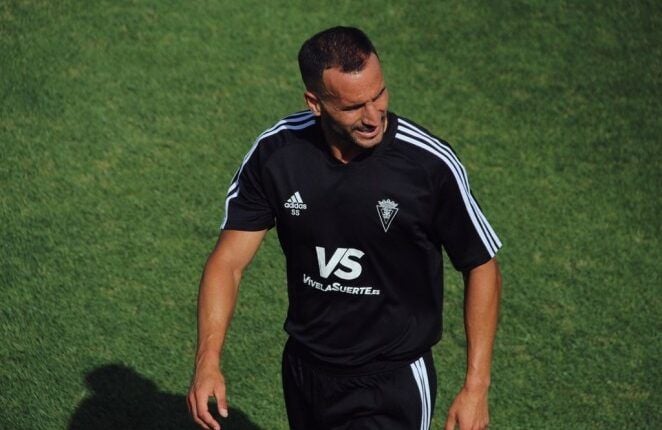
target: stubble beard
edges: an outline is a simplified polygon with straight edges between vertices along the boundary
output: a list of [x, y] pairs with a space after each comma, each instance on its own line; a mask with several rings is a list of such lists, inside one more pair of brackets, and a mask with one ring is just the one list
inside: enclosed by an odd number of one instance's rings
[[[322, 118], [322, 126], [325, 131], [326, 137], [330, 140], [329, 144], [336, 146], [342, 151], [349, 150], [353, 147], [357, 150], [360, 151], [371, 149], [378, 145], [383, 139], [387, 125], [387, 118], [385, 114], [381, 120], [381, 132], [370, 143], [363, 143], [354, 137], [351, 132], [340, 126], [336, 122], [329, 118]], [[353, 127], [352, 131], [356, 129]]]

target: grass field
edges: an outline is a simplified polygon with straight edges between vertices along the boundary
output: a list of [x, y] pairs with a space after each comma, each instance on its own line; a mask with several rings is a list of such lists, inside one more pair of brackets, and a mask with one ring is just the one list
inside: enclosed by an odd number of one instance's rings
[[[0, 17], [0, 429], [191, 429], [184, 404], [195, 346], [195, 302], [200, 271], [217, 235], [228, 183], [255, 136], [279, 118], [304, 106], [295, 56], [302, 41], [320, 29], [341, 23], [363, 27], [380, 50], [394, 111], [417, 121], [452, 143], [470, 172], [474, 192], [505, 245], [499, 256], [505, 281], [501, 324], [496, 346], [491, 399], [493, 429], [662, 429], [662, 310], [660, 188], [662, 181], [661, 116], [662, 82], [662, 5], [652, 1], [468, 1], [361, 1], [217, 1], [134, 1], [60, 2], [1, 0]], [[279, 377], [280, 353], [285, 336], [281, 329], [286, 303], [283, 260], [273, 231], [246, 275], [225, 356], [232, 416], [225, 428], [232, 430], [286, 429]], [[448, 407], [464, 376], [464, 346], [460, 276], [447, 270], [444, 339], [435, 349], [440, 387], [433, 428], [441, 428]]]

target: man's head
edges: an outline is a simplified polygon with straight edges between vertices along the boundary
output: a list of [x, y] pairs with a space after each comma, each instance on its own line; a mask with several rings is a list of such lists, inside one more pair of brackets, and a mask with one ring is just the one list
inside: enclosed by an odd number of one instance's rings
[[306, 86], [305, 99], [312, 112], [321, 118], [325, 132], [332, 140], [331, 144], [343, 147], [352, 144], [364, 149], [371, 148], [381, 142], [386, 126], [386, 114], [388, 106], [388, 93], [386, 89], [377, 52], [367, 36], [359, 29], [348, 27], [335, 27], [316, 34], [304, 43], [299, 53], [298, 59], [303, 81]]
[[377, 55], [376, 50], [366, 34], [357, 28], [337, 26], [323, 31], [308, 39], [302, 46], [298, 55], [299, 66], [303, 81], [307, 89], [315, 93], [320, 93], [323, 89], [323, 73], [326, 69], [337, 68], [346, 73], [357, 72], [363, 69], [366, 61], [371, 54]]

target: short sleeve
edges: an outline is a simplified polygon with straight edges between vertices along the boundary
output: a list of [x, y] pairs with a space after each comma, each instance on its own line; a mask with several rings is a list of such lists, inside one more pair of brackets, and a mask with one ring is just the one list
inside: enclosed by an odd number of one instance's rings
[[232, 230], [255, 231], [272, 228], [275, 224], [275, 214], [269, 203], [262, 180], [263, 176], [259, 150], [257, 143], [246, 156], [242, 164], [233, 179], [229, 188], [225, 204], [225, 218], [221, 225], [222, 229]]
[[443, 246], [453, 265], [458, 271], [467, 271], [484, 263], [493, 257], [501, 246], [501, 242], [486, 219], [471, 192], [465, 170], [460, 164], [455, 164], [448, 167], [447, 175], [445, 175], [440, 186], [440, 200], [436, 214], [435, 225]]

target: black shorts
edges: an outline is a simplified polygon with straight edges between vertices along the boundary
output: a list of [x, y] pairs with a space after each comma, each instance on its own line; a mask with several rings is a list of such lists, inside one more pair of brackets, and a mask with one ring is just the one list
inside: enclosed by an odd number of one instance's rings
[[290, 428], [296, 430], [428, 430], [436, 398], [437, 381], [432, 356], [429, 351], [414, 361], [386, 370], [355, 374], [344, 369], [339, 371], [318, 365], [305, 360], [286, 345], [283, 355], [282, 377], [284, 394]]

